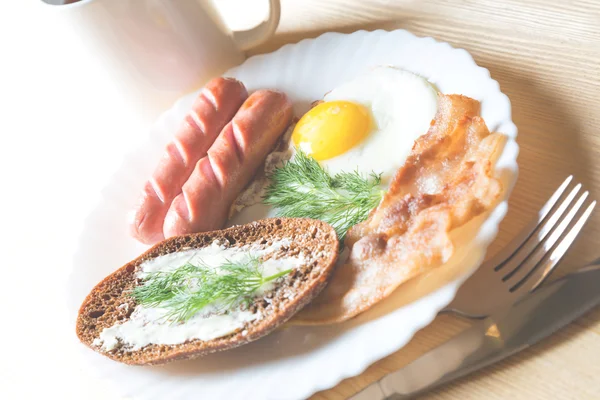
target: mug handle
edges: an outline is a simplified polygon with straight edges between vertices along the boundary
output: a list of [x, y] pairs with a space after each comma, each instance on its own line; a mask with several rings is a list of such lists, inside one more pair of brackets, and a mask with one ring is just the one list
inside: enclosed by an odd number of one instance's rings
[[280, 18], [280, 0], [269, 0], [269, 14], [267, 20], [262, 22], [252, 29], [239, 31], [233, 31], [233, 39], [237, 46], [242, 50], [247, 50], [264, 42], [272, 36], [278, 26]]

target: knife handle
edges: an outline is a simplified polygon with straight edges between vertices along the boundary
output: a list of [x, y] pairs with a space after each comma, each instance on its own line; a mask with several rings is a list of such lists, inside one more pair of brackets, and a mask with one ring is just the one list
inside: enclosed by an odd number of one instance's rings
[[[478, 322], [472, 327], [419, 358], [399, 371], [390, 374], [378, 382], [385, 400], [397, 400], [409, 398], [467, 375], [484, 367], [499, 361], [526, 348], [552, 333], [555, 329], [547, 330], [543, 329], [544, 323], [536, 324], [531, 317], [526, 319], [525, 315], [536, 315], [535, 300], [540, 304], [546, 304], [546, 308], [558, 310], [561, 305], [570, 308], [568, 321], [556, 326], [561, 326], [583, 314], [600, 302], [600, 298], [596, 289], [600, 276], [600, 257], [584, 267], [537, 290], [535, 295], [526, 297], [517, 303], [517, 307], [503, 311], [493, 319], [489, 318]], [[522, 339], [511, 335], [512, 326], [503, 322], [503, 317], [516, 312], [516, 310], [524, 314], [522, 319], [530, 322], [530, 326], [519, 326], [523, 330], [528, 329]], [[566, 304], [566, 299], [578, 298], [582, 298], [580, 306]], [[562, 297], [549, 299], [552, 293], [561, 290]], [[503, 337], [502, 332], [509, 333], [509, 337]], [[516, 343], [508, 343], [512, 337]]]
[[[438, 347], [435, 352], [429, 352], [424, 355], [402, 369], [400, 374], [392, 373], [382, 379], [379, 383], [386, 400], [396, 400], [409, 398], [426, 390], [442, 385], [447, 382], [469, 373], [467, 356], [481, 348], [489, 326], [482, 321]], [[497, 342], [495, 347], [501, 347], [501, 343]]]

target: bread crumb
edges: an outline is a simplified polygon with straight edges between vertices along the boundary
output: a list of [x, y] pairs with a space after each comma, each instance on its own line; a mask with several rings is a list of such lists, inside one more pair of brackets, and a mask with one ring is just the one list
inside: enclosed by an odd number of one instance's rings
[[214, 240], [211, 245], [216, 247], [220, 249], [226, 249], [228, 246], [229, 248], [230, 243], [227, 239], [223, 238], [219, 238]]

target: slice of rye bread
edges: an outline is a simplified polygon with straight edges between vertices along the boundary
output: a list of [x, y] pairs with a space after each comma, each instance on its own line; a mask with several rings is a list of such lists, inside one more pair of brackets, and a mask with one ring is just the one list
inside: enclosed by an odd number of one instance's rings
[[[174, 237], [159, 243], [100, 282], [85, 299], [79, 311], [76, 326], [77, 335], [84, 344], [114, 360], [129, 364], [161, 364], [180, 359], [190, 359], [218, 351], [234, 348], [265, 336], [284, 323], [319, 294], [332, 274], [338, 255], [339, 243], [333, 227], [321, 221], [297, 218], [271, 218], [218, 231]], [[261, 311], [262, 318], [249, 322], [241, 329], [226, 336], [206, 341], [196, 339], [177, 345], [152, 344], [135, 351], [128, 350], [120, 346], [108, 352], [93, 344], [94, 339], [98, 338], [103, 329], [127, 321], [137, 304], [130, 295], [131, 290], [141, 282], [136, 275], [144, 261], [169, 253], [209, 246], [216, 240], [228, 247], [238, 247], [251, 244], [262, 247], [283, 239], [289, 239], [289, 244], [274, 252], [272, 257], [304, 255], [306, 264], [296, 268], [286, 276], [279, 279], [274, 289], [263, 296], [257, 296], [250, 306], [251, 311]]]

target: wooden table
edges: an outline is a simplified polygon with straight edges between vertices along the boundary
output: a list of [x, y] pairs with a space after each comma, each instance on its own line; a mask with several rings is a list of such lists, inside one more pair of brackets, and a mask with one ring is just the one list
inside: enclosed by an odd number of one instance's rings
[[[2, 305], [2, 321], [9, 321], [8, 328], [0, 329], [0, 341], [4, 344], [0, 366], [0, 399], [29, 398], [92, 399], [114, 399], [118, 396], [89, 375], [76, 358], [79, 351], [70, 317], [64, 311], [64, 287], [70, 268], [70, 247], [81, 228], [81, 219], [93, 205], [104, 175], [120, 165], [112, 141], [118, 135], [120, 149], [135, 124], [130, 121], [117, 87], [96, 83], [100, 73], [89, 60], [84, 62], [79, 55], [85, 44], [36, 6], [41, 0], [0, 2], [0, 37], [3, 59], [0, 69], [0, 104], [3, 133], [2, 178], [3, 188], [3, 270]], [[589, 0], [574, 3], [567, 0], [466, 0], [444, 1], [408, 0], [282, 0], [282, 19], [276, 37], [250, 54], [273, 51], [282, 45], [329, 31], [351, 32], [358, 29], [405, 28], [420, 36], [431, 36], [470, 51], [479, 65], [488, 68], [512, 101], [514, 121], [519, 128], [521, 173], [499, 236], [490, 253], [498, 249], [524, 225], [567, 174], [574, 173], [596, 198], [600, 198], [600, 172], [596, 158], [600, 156], [600, 3]], [[424, 397], [431, 399], [600, 399], [600, 308], [525, 352]], [[469, 326], [468, 322], [445, 315], [420, 332], [405, 348], [368, 368], [362, 375], [343, 381], [335, 388], [316, 394], [313, 399], [344, 399]], [[598, 211], [561, 267], [561, 273], [600, 256], [600, 211]], [[22, 256], [31, 254], [40, 256], [32, 262]], [[235, 0], [250, 3], [266, 0]]]
[[[430, 36], [470, 52], [478, 64], [488, 69], [512, 102], [513, 119], [519, 129], [518, 141], [521, 148], [519, 159], [520, 176], [510, 201], [510, 210], [490, 253], [501, 247], [531, 218], [558, 184], [569, 174], [574, 174], [596, 198], [600, 198], [600, 61], [600, 1], [522, 0], [497, 1], [321, 0], [282, 0], [282, 18], [277, 34], [270, 42], [254, 50], [250, 54], [270, 52], [287, 43], [291, 43], [329, 31], [350, 32], [360, 29], [406, 29], [420, 36]], [[425, 396], [429, 399], [600, 399], [600, 363], [596, 362], [600, 349], [600, 309], [597, 309], [534, 347], [500, 363]], [[409, 362], [468, 326], [468, 322], [446, 315], [424, 329], [403, 349], [371, 366], [361, 375], [341, 382], [337, 387], [315, 394], [314, 399], [343, 399]], [[597, 211], [560, 268], [562, 273], [600, 256], [600, 211]]]

